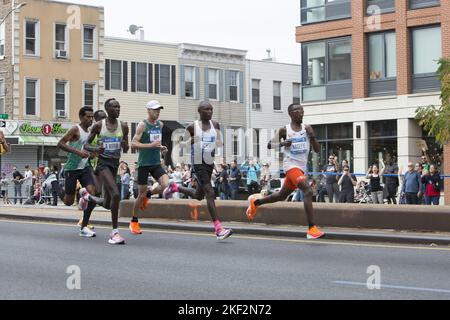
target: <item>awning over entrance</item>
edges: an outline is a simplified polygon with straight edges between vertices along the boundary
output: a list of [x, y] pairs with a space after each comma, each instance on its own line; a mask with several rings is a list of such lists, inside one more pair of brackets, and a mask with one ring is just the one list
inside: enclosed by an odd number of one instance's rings
[[19, 145], [26, 145], [30, 146], [34, 145], [39, 146], [57, 146], [59, 142], [60, 139], [57, 137], [37, 136], [19, 136]]
[[169, 131], [174, 131], [178, 129], [185, 129], [185, 127], [178, 122], [176, 121], [164, 121], [163, 119], [164, 127], [165, 128], [171, 130]]

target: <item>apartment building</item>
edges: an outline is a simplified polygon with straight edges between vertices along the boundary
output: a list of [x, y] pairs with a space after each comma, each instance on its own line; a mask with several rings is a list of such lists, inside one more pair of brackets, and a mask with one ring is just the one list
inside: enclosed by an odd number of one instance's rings
[[[302, 103], [305, 107], [306, 116], [305, 121], [314, 125], [322, 148], [320, 155], [312, 164], [312, 170], [318, 170], [330, 154], [336, 154], [341, 159], [349, 160], [355, 172], [364, 173], [370, 164], [376, 163], [388, 152], [397, 157], [399, 166], [404, 167], [410, 161], [419, 161], [424, 140], [427, 144], [432, 160], [444, 170], [444, 151], [418, 124], [415, 118], [417, 107], [440, 104], [440, 84], [436, 74], [438, 58], [450, 56], [450, 1], [446, 0], [374, 0], [360, 1], [338, 0], [301, 0], [301, 24], [296, 31], [297, 41], [302, 47]], [[447, 159], [446, 172], [450, 172], [448, 148], [446, 148]], [[446, 190], [450, 189], [448, 181]]]
[[274, 135], [277, 130], [290, 122], [290, 118], [288, 114], [288, 106], [294, 103], [299, 104], [301, 101], [301, 69], [300, 65], [281, 63], [276, 62], [271, 59], [258, 61], [252, 60], [247, 60], [246, 65], [246, 83], [248, 96], [247, 101], [247, 149], [248, 157], [255, 159], [262, 163], [266, 163], [270, 164], [273, 171], [277, 171], [280, 159], [279, 152], [267, 149], [267, 144]]
[[102, 7], [73, 4], [44, 0], [27, 0], [26, 5], [17, 10], [11, 10], [19, 5], [17, 0], [3, 0], [0, 5], [0, 14], [4, 17], [10, 13], [0, 28], [0, 113], [7, 115], [8, 119], [3, 130], [12, 149], [10, 153], [1, 157], [1, 171], [10, 174], [14, 165], [21, 171], [27, 163], [32, 169], [41, 164], [45, 166], [58, 166], [66, 161], [66, 154], [56, 147], [61, 136], [72, 126], [79, 121], [78, 112], [82, 106], [91, 106], [97, 109], [102, 97], [98, 89], [103, 85], [103, 58], [104, 12]]
[[[165, 124], [163, 131], [163, 144], [169, 147], [170, 153], [172, 149], [172, 134], [176, 129], [185, 128], [178, 122], [179, 118], [179, 91], [178, 44], [152, 42], [141, 40], [106, 37], [105, 42], [105, 87], [100, 89], [105, 99], [116, 98], [121, 103], [121, 120], [128, 123], [130, 130], [130, 141], [134, 135], [138, 124], [149, 116], [145, 107], [150, 100], [157, 100], [164, 106], [160, 118]], [[130, 150], [127, 154], [123, 154], [122, 159], [130, 165], [137, 161], [138, 154], [136, 150]], [[171, 158], [168, 164], [172, 164]]]

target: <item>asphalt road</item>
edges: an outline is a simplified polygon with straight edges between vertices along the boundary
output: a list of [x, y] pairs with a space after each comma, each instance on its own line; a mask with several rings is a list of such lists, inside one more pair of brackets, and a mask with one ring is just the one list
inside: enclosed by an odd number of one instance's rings
[[[380, 244], [344, 243], [323, 240], [313, 243], [301, 240], [261, 237], [235, 236], [224, 242], [218, 243], [212, 234], [149, 230], [136, 237], [122, 229], [122, 234], [127, 240], [127, 246], [113, 246], [106, 244], [110, 229], [97, 229], [97, 239], [79, 239], [76, 226], [8, 221], [0, 221], [1, 246], [0, 251], [0, 299], [103, 299], [224, 300], [251, 300], [272, 299], [276, 300], [319, 299], [450, 299], [450, 279], [449, 274], [450, 248], [411, 247]], [[381, 290], [369, 290], [366, 285], [369, 275], [368, 266], [379, 266], [381, 274]], [[73, 279], [73, 273], [67, 273], [69, 266], [76, 266], [80, 272], [80, 289], [69, 290], [67, 286], [68, 278]]]

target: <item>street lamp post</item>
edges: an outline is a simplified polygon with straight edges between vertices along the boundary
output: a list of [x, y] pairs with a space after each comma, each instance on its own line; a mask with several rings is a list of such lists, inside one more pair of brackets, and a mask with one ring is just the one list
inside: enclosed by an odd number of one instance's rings
[[13, 12], [20, 9], [21, 8], [27, 5], [27, 3], [25, 2], [21, 3], [20, 3], [11, 9], [6, 15], [0, 22], [0, 24], [1, 26], [4, 22], [12, 12]]

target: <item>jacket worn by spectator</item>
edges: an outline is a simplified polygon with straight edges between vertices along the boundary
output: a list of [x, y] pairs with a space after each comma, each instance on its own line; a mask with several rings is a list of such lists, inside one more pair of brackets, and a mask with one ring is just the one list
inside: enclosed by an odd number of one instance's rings
[[422, 186], [421, 178], [420, 174], [415, 171], [411, 172], [409, 171], [405, 173], [403, 185], [402, 188], [402, 192], [405, 193], [417, 193], [422, 191], [421, 184]]

